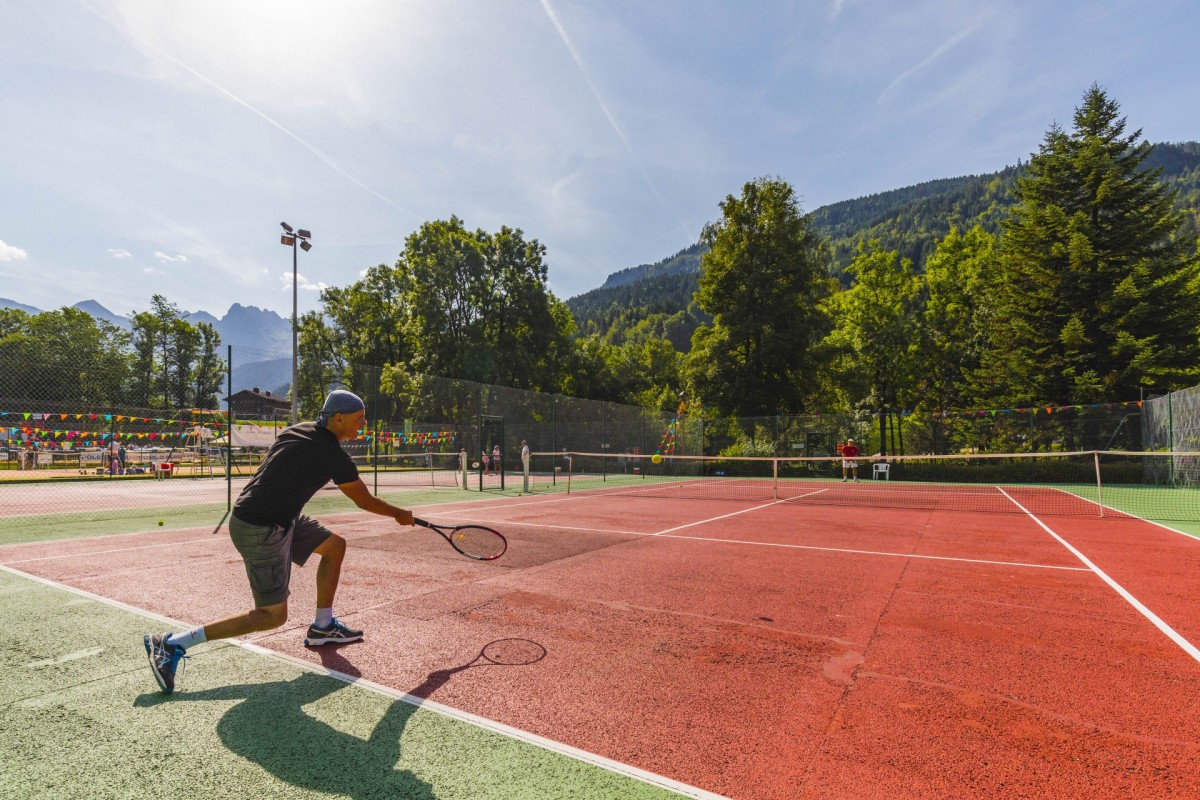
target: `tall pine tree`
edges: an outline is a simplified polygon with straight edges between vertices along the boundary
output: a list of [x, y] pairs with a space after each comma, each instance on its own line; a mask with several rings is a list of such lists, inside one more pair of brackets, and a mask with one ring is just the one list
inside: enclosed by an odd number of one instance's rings
[[1139, 387], [1176, 388], [1195, 382], [1200, 364], [1200, 286], [1197, 260], [1191, 245], [1179, 235], [1181, 215], [1172, 210], [1174, 195], [1159, 182], [1160, 172], [1142, 166], [1152, 150], [1138, 130], [1128, 134], [1117, 103], [1095, 84], [1085, 94], [1069, 134], [1054, 124], [1015, 188], [1018, 203], [1004, 229], [996, 327], [993, 331], [993, 347], [979, 375], [992, 397], [1013, 403], [1041, 402], [1074, 404], [1137, 397]]

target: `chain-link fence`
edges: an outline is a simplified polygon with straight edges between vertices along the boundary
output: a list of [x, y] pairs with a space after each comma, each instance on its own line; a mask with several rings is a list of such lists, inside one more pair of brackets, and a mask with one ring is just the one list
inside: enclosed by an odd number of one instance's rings
[[839, 444], [853, 438], [862, 454], [915, 455], [940, 455], [974, 453], [1012, 453], [1067, 452], [1090, 450], [1140, 450], [1142, 446], [1142, 404], [1136, 402], [980, 410], [937, 413], [896, 413], [881, 417], [871, 412], [711, 420], [706, 426], [704, 455], [779, 457], [816, 457], [836, 455]]
[[1200, 486], [1200, 447], [1200, 387], [1194, 387], [1145, 401], [1146, 434], [1145, 450], [1170, 453], [1172, 457], [1164, 463], [1159, 463], [1159, 470], [1165, 470], [1166, 474], [1159, 477], [1174, 485], [1195, 487]]
[[[1142, 402], [959, 411], [936, 414], [897, 413], [880, 417], [871, 413], [717, 419], [698, 406], [684, 403], [675, 415], [641, 407], [407, 373], [397, 368], [341, 362], [335, 357], [300, 354], [295, 414], [298, 419], [314, 419], [329, 388], [347, 388], [365, 398], [369, 429], [346, 447], [365, 468], [401, 454], [467, 455], [470, 465], [499, 449], [502, 463], [517, 468], [522, 441], [539, 453], [664, 454], [699, 456], [829, 457], [836, 454], [840, 443], [854, 437], [861, 453], [899, 455], [985, 453], [1025, 453], [1092, 450], [1200, 449], [1200, 388]], [[211, 478], [194, 484], [192, 502], [227, 504], [233, 482], [251, 475], [263, 453], [293, 418], [291, 354], [228, 347], [219, 393], [194, 392], [197, 407], [182, 407], [165, 398], [187, 396], [187, 385], [169, 376], [117, 374], [116, 368], [60, 353], [51, 378], [30, 370], [0, 373], [0, 479], [11, 500], [14, 486], [56, 480], [90, 481], [156, 477]], [[30, 515], [52, 509], [101, 513], [110, 501], [96, 496], [75, 505], [44, 499], [27, 503]]]

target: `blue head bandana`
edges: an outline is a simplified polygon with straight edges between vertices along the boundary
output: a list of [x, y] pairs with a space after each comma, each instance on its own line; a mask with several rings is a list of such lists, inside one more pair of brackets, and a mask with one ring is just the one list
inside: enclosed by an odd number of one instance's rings
[[355, 413], [365, 408], [363, 401], [354, 393], [344, 390], [335, 390], [330, 392], [325, 401], [323, 407], [316, 420], [317, 426], [324, 428], [329, 418], [340, 413]]

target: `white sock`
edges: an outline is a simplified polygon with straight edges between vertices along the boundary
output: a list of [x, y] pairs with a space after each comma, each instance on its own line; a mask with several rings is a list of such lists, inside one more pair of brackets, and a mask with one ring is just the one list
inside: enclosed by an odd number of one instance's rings
[[333, 619], [333, 613], [332, 608], [317, 608], [314, 623], [317, 627], [325, 628], [331, 624]]
[[166, 640], [168, 644], [181, 646], [186, 650], [195, 645], [201, 644], [207, 641], [206, 635], [203, 627], [200, 626], [183, 633], [174, 633], [168, 636]]

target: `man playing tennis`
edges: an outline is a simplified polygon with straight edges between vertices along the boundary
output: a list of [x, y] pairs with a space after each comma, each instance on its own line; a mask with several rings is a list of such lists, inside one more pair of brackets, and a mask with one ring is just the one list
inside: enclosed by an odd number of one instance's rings
[[303, 642], [309, 646], [359, 641], [363, 631], [351, 629], [334, 618], [332, 609], [346, 548], [345, 540], [301, 512], [305, 504], [330, 480], [362, 510], [394, 518], [401, 525], [414, 525], [413, 514], [373, 496], [358, 475], [358, 469], [340, 442], [355, 439], [365, 423], [364, 401], [351, 392], [337, 389], [329, 394], [316, 421], [290, 426], [281, 433], [235, 503], [229, 523], [230, 536], [244, 562], [254, 601], [254, 610], [197, 627], [183, 633], [145, 634], [144, 643], [155, 679], [165, 694], [174, 691], [176, 670], [187, 649], [203, 642], [279, 628], [287, 621], [291, 563], [303, 565], [313, 553], [321, 556], [316, 575], [318, 610]]
[[858, 483], [858, 465], [857, 458], [859, 451], [855, 443], [853, 438], [849, 438], [841, 450], [842, 462], [843, 482], [847, 482], [848, 472], [852, 472], [854, 481]]

